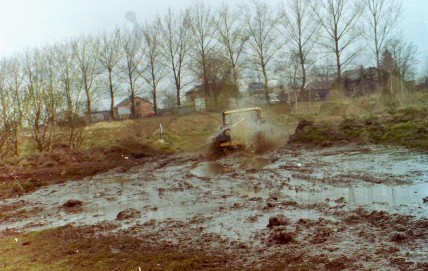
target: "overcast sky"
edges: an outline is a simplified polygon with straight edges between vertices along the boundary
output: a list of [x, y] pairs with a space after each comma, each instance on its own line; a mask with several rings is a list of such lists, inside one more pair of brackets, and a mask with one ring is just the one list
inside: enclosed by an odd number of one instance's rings
[[[0, 0], [0, 57], [5, 57], [24, 52], [28, 49], [53, 43], [83, 34], [98, 33], [111, 30], [117, 26], [129, 25], [124, 16], [127, 11], [131, 10], [135, 12], [139, 21], [151, 20], [157, 14], [164, 14], [169, 7], [175, 10], [184, 8], [192, 4], [192, 0]], [[401, 35], [408, 41], [416, 44], [424, 63], [428, 60], [428, 0], [403, 0], [404, 10]], [[224, 0], [207, 0], [211, 4], [217, 5]], [[279, 0], [264, 0], [274, 4]], [[228, 2], [238, 2], [229, 0]]]

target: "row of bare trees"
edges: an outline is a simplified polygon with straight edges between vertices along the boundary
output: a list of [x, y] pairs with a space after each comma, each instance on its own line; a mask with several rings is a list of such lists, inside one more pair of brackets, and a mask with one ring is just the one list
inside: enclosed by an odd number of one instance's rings
[[31, 127], [33, 140], [38, 150], [49, 150], [55, 140], [56, 132], [53, 123], [64, 122], [69, 129], [69, 144], [77, 147], [81, 142], [81, 122], [79, 116], [83, 114], [91, 115], [96, 99], [109, 97], [111, 116], [114, 120], [113, 108], [118, 96], [127, 95], [132, 100], [131, 116], [135, 114], [134, 99], [137, 94], [148, 96], [153, 103], [156, 114], [160, 100], [171, 105], [171, 99], [165, 102], [165, 97], [173, 97], [174, 106], [182, 106], [183, 91], [191, 84], [202, 84], [211, 98], [218, 98], [219, 93], [215, 85], [224, 80], [238, 93], [242, 81], [264, 81], [266, 100], [269, 100], [269, 86], [273, 79], [281, 81], [284, 77], [293, 78], [288, 83], [294, 87], [304, 88], [309, 79], [310, 70], [316, 65], [335, 61], [336, 79], [340, 83], [343, 70], [353, 64], [362, 53], [371, 54], [374, 63], [366, 63], [379, 67], [382, 55], [389, 47], [397, 63], [402, 59], [412, 59], [401, 66], [400, 72], [404, 77], [411, 69], [410, 63], [415, 63], [416, 47], [392, 36], [400, 23], [401, 3], [397, 0], [323, 0], [319, 1], [299, 0], [285, 0], [277, 6], [256, 0], [233, 6], [224, 4], [214, 9], [202, 1], [196, 1], [192, 7], [179, 11], [170, 10], [163, 16], [158, 16], [155, 20], [140, 23], [133, 12], [127, 12], [126, 19], [133, 24], [130, 28], [124, 28], [94, 36], [87, 36], [65, 41], [60, 44], [30, 51], [23, 55], [0, 60], [0, 93], [1, 125], [0, 149], [19, 155], [19, 131], [22, 126]]

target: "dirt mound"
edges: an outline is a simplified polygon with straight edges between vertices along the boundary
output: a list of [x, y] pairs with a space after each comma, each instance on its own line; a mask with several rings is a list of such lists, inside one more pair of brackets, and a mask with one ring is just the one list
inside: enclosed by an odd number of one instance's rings
[[83, 206], [83, 202], [79, 200], [74, 200], [73, 199], [66, 201], [63, 205], [63, 207], [68, 208], [80, 207]]
[[305, 145], [321, 147], [335, 145], [341, 145], [351, 143], [364, 144], [368, 143], [383, 144], [396, 144], [423, 150], [428, 150], [428, 110], [404, 109], [392, 114], [385, 114], [363, 118], [345, 118], [339, 123], [328, 121], [317, 122], [306, 120], [300, 121], [294, 133], [288, 140], [288, 145]]
[[296, 234], [287, 230], [286, 227], [290, 224], [290, 220], [282, 214], [280, 214], [269, 218], [269, 223], [266, 227], [272, 230], [269, 236], [268, 241], [268, 245], [277, 244], [281, 245], [288, 244], [294, 242], [295, 242]]
[[269, 242], [270, 244], [273, 243], [282, 245], [291, 243], [295, 241], [295, 234], [287, 231], [283, 229], [277, 229], [270, 235]]
[[130, 209], [126, 209], [118, 213], [116, 219], [120, 221], [132, 219], [136, 219], [141, 217], [141, 213], [139, 210], [132, 208], [128, 208]]
[[269, 228], [273, 228], [279, 226], [285, 226], [290, 224], [290, 223], [289, 219], [282, 214], [272, 217], [269, 218], [269, 224], [266, 226]]
[[79, 200], [71, 199], [69, 200], [68, 200], [62, 205], [63, 209], [64, 209], [68, 212], [78, 212], [83, 210], [83, 202]]
[[56, 145], [51, 152], [43, 153], [17, 159], [9, 164], [4, 166], [0, 167], [0, 198], [5, 198], [13, 196], [20, 195], [36, 190], [41, 187], [51, 184], [64, 182], [71, 179], [76, 180], [110, 170], [119, 166], [125, 170], [139, 164], [143, 163], [150, 157], [156, 157], [158, 154], [147, 146], [136, 142], [126, 141], [110, 148], [94, 148], [83, 150], [70, 149], [67, 145]]
[[344, 134], [337, 130], [337, 126], [329, 122], [324, 122], [316, 123], [313, 121], [303, 120], [299, 122], [299, 123], [293, 135], [291, 135], [288, 141], [288, 144], [304, 144], [316, 146], [330, 146], [334, 143], [336, 144], [343, 141], [345, 138]]

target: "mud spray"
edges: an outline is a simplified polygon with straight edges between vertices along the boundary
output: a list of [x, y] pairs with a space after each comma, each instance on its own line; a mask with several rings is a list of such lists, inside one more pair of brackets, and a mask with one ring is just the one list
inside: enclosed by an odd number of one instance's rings
[[226, 125], [230, 128], [232, 141], [239, 142], [245, 146], [245, 151], [248, 151], [259, 154], [264, 153], [277, 147], [284, 145], [286, 141], [286, 137], [279, 127], [273, 125], [273, 124], [266, 120], [264, 114], [262, 113], [261, 119], [257, 116], [257, 112], [253, 111], [243, 112], [231, 114], [226, 116]]

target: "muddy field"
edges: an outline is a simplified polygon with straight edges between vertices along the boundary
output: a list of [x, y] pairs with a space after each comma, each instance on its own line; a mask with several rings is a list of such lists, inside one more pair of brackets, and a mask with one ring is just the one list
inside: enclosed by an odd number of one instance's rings
[[[148, 251], [164, 250], [179, 252], [184, 259], [190, 255], [204, 254], [212, 257], [201, 264], [188, 269], [227, 270], [428, 270], [428, 202], [428, 154], [395, 147], [351, 145], [310, 150], [282, 148], [262, 154], [241, 152], [213, 161], [202, 154], [187, 154], [123, 159], [127, 161], [132, 160], [133, 166], [116, 167], [108, 172], [60, 183], [47, 185], [17, 197], [0, 200], [0, 231], [4, 239], [36, 231], [59, 228], [73, 234], [74, 238], [88, 238], [99, 242], [107, 236], [111, 240], [137, 240]], [[127, 246], [110, 245], [112, 255], [117, 254]], [[10, 268], [14, 261], [5, 258], [0, 267]], [[144, 270], [183, 270], [164, 268], [159, 264]], [[67, 254], [65, 258], [75, 257]]]

